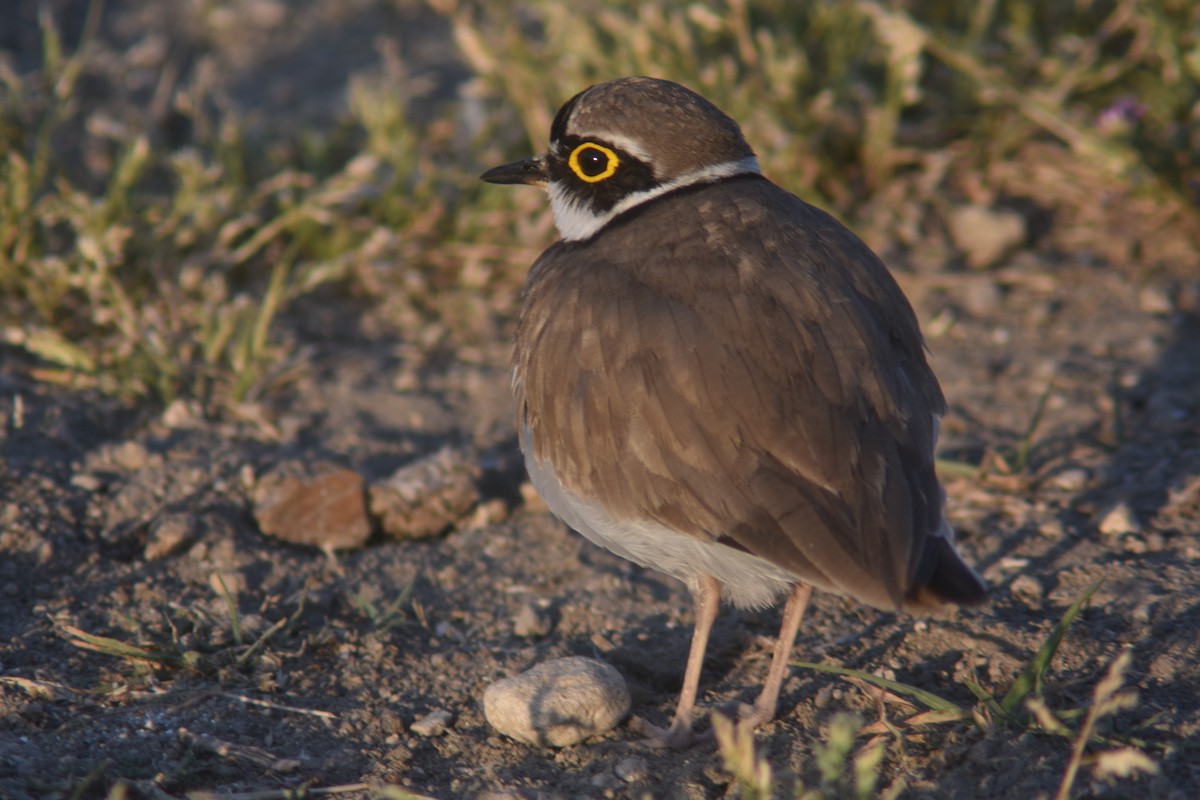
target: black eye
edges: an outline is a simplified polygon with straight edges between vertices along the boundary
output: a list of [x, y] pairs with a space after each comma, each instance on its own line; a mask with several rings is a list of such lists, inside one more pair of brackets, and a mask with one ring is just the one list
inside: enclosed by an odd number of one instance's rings
[[592, 183], [606, 179], [614, 174], [620, 162], [616, 152], [606, 147], [593, 143], [586, 143], [574, 148], [568, 160], [568, 164], [574, 173], [582, 180]]
[[604, 172], [607, 167], [609, 160], [607, 155], [603, 152], [594, 148], [587, 148], [579, 155], [579, 163], [581, 171], [591, 177], [595, 177]]

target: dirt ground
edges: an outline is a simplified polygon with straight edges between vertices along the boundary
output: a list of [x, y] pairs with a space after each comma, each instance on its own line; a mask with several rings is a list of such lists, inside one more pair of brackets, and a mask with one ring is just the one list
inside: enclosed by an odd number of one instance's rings
[[[210, 421], [185, 404], [152, 411], [35, 382], [14, 350], [0, 358], [0, 798], [101, 797], [120, 779], [135, 797], [178, 797], [202, 789], [220, 794], [386, 781], [432, 797], [724, 797], [732, 784], [712, 744], [670, 754], [636, 749], [628, 726], [561, 751], [532, 748], [497, 735], [482, 717], [481, 696], [487, 684], [553, 657], [590, 654], [612, 663], [629, 681], [635, 713], [664, 724], [673, 710], [692, 627], [683, 586], [611, 556], [566, 529], [520, 490], [505, 340], [424, 362], [411, 389], [395, 386], [412, 351], [377, 333], [368, 310], [335, 296], [316, 296], [281, 323], [308, 356], [300, 380], [244, 420]], [[945, 475], [949, 512], [966, 554], [994, 586], [990, 605], [936, 621], [881, 614], [830, 595], [817, 595], [797, 643], [796, 657], [884, 674], [971, 707], [965, 676], [1001, 696], [1081, 592], [1103, 581], [1063, 642], [1042, 687], [1048, 706], [1065, 714], [1088, 707], [1094, 686], [1122, 648], [1131, 648], [1138, 703], [1101, 726], [1109, 748], [1136, 742], [1159, 766], [1158, 774], [1114, 783], [1095, 781], [1085, 766], [1076, 797], [1200, 797], [1200, 450], [1200, 279], [1191, 245], [1139, 218], [1135, 200], [1098, 187], [1091, 212], [1044, 213], [1021, 245], [993, 269], [971, 270], [948, 237], [912, 247], [894, 235], [887, 196], [860, 227], [894, 266], [921, 319], [950, 405], [939, 455], [984, 469]], [[448, 443], [475, 455], [485, 507], [439, 537], [401, 543], [379, 535], [337, 556], [263, 536], [253, 514], [258, 480], [284, 462], [333, 462], [353, 469], [370, 484]], [[888, 706], [891, 733], [881, 786], [905, 784], [903, 798], [1051, 797], [1067, 764], [1071, 742], [1024, 724], [904, 726], [905, 711]], [[835, 714], [852, 710], [871, 723], [882, 713], [874, 696], [832, 675], [793, 668], [776, 721], [759, 732], [758, 745], [777, 772], [819, 782], [813, 755]], [[347, 12], [334, 20], [309, 19], [295, 31], [229, 46], [227, 88], [268, 114], [315, 30], [350, 54], [378, 23]], [[779, 614], [724, 612], [713, 635], [701, 685], [705, 706], [753, 698], [766, 667]], [[94, 651], [73, 630], [159, 650], [158, 666]], [[151, 4], [112, 4], [107, 34], [118, 41], [154, 15]], [[442, 735], [414, 733], [413, 723], [440, 709], [452, 716]], [[20, 62], [33, 33], [26, 27], [0, 42]], [[1037, 169], [1016, 161], [1007, 180], [1021, 187]], [[243, 645], [271, 634], [249, 658]], [[435, 73], [453, 83], [456, 66]]]

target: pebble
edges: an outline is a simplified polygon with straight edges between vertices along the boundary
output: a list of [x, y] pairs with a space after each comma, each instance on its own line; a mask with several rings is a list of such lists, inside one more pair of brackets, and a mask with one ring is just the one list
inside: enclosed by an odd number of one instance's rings
[[533, 486], [529, 481], [524, 481], [519, 488], [522, 503], [528, 511], [539, 513], [545, 513], [549, 510], [544, 501]]
[[1089, 474], [1086, 470], [1078, 468], [1071, 468], [1063, 471], [1054, 476], [1050, 482], [1053, 487], [1060, 490], [1068, 492], [1078, 492], [1083, 490], [1086, 486], [1089, 478]]
[[544, 662], [521, 674], [495, 682], [486, 689], [483, 696], [484, 713], [488, 721], [497, 731], [517, 740], [538, 746], [564, 747], [603, 733], [615, 727], [629, 711], [631, 700], [625, 680], [614, 667], [596, 659], [575, 656]]
[[1066, 532], [1062, 521], [1056, 518], [1050, 518], [1038, 524], [1038, 534], [1047, 540], [1056, 541], [1060, 540], [1065, 536]]
[[390, 709], [384, 709], [380, 716], [379, 723], [383, 732], [389, 735], [397, 735], [403, 733], [405, 729], [402, 718], [395, 712]]
[[526, 602], [516, 613], [513, 618], [513, 634], [522, 638], [535, 638], [545, 636], [551, 629], [550, 622], [545, 615], [541, 613], [530, 604]]
[[165, 513], [159, 517], [150, 525], [143, 556], [148, 560], [156, 560], [173, 554], [181, 550], [197, 537], [197, 528], [195, 516], [189, 513]]
[[1174, 312], [1174, 304], [1167, 287], [1159, 285], [1149, 285], [1142, 288], [1138, 293], [1138, 306], [1143, 313], [1164, 316]]
[[352, 470], [329, 464], [307, 465], [297, 462], [281, 465], [258, 481], [255, 491], [254, 517], [265, 534], [291, 543], [313, 545], [329, 551], [359, 547], [367, 541], [371, 532], [371, 524], [367, 515], [363, 477]]
[[104, 486], [104, 482], [97, 476], [87, 473], [76, 473], [70, 480], [71, 486], [87, 492], [97, 492]]
[[482, 499], [477, 484], [481, 472], [476, 455], [469, 451], [447, 446], [398, 470], [386, 479], [372, 485], [369, 490], [370, 509], [379, 520], [385, 534], [399, 540], [427, 538], [440, 534], [454, 527], [469, 516]]
[[142, 468], [146, 465], [148, 458], [148, 452], [144, 446], [135, 441], [127, 441], [112, 449], [112, 461], [123, 469], [133, 472]]
[[199, 403], [193, 400], [176, 399], [169, 404], [162, 414], [161, 421], [165, 426], [173, 430], [187, 429], [199, 427], [203, 422], [203, 411]]
[[1100, 520], [1098, 528], [1101, 534], [1108, 536], [1119, 536], [1138, 532], [1140, 528], [1138, 521], [1126, 501], [1121, 501], [1107, 511]]
[[1027, 237], [1025, 218], [1015, 210], [990, 208], [979, 205], [968, 205], [955, 208], [947, 219], [950, 236], [955, 246], [963, 252], [968, 266], [973, 269], [984, 269], [992, 266], [1010, 252], [1024, 243]]
[[453, 720], [452, 714], [448, 711], [440, 709], [429, 713], [412, 723], [410, 729], [413, 733], [425, 737], [436, 737], [445, 734]]
[[1139, 555], [1147, 553], [1149, 548], [1145, 541], [1136, 537], [1129, 537], [1121, 540], [1121, 545], [1123, 550], [1128, 553]]

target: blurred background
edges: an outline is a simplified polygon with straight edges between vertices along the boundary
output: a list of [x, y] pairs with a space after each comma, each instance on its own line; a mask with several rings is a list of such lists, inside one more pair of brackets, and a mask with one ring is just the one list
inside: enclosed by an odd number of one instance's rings
[[485, 167], [544, 149], [552, 115], [564, 100], [591, 83], [631, 73], [668, 77], [702, 92], [741, 123], [772, 180], [843, 217], [900, 272], [1003, 271], [1024, 250], [1050, 256], [1038, 270], [1080, 261], [1138, 276], [1200, 269], [1200, 6], [1187, 0], [926, 2], [735, 0], [720, 3], [558, 2], [194, 0], [0, 0], [0, 300], [7, 353], [28, 359], [42, 378], [156, 403], [192, 396], [213, 407], [260, 397], [282, 378], [295, 343], [277, 322], [320, 285], [356, 302], [364, 331], [448, 348], [505, 335], [527, 265], [554, 234], [540, 193], [493, 191], [475, 180]]

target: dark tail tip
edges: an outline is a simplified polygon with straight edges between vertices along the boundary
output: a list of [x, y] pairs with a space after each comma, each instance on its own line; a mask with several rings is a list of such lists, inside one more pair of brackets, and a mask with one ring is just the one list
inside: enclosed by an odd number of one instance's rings
[[906, 599], [906, 608], [922, 609], [933, 608], [947, 604], [966, 606], [980, 605], [988, 599], [988, 587], [981, 577], [962, 559], [947, 536], [930, 536], [913, 588]]

